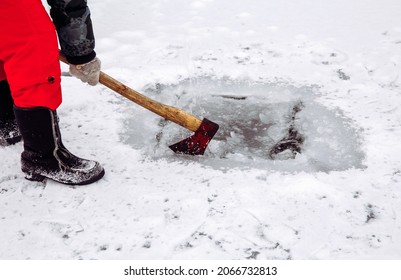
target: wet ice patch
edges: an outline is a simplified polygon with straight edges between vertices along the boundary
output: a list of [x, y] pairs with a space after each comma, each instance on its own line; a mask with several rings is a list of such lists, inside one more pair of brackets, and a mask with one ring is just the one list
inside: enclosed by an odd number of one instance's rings
[[[145, 94], [163, 103], [183, 109], [202, 119], [207, 118], [219, 124], [220, 128], [206, 150], [205, 155], [199, 157], [176, 155], [167, 147], [189, 136], [192, 132], [157, 116], [150, 116], [146, 110], [129, 109], [130, 113], [126, 123], [127, 130], [123, 135], [126, 142], [136, 148], [140, 148], [148, 155], [155, 158], [174, 158], [174, 160], [195, 161], [217, 168], [259, 168], [283, 171], [305, 171], [309, 172], [320, 171], [340, 171], [352, 168], [363, 168], [364, 153], [361, 149], [357, 128], [337, 110], [329, 109], [316, 101], [316, 89], [312, 87], [298, 87], [286, 84], [258, 82], [247, 80], [216, 79], [210, 78], [188, 79], [172, 85], [158, 84], [148, 85], [144, 90]], [[272, 151], [284, 142], [293, 139], [294, 133], [298, 136], [295, 142], [299, 149], [284, 148], [273, 155]]]

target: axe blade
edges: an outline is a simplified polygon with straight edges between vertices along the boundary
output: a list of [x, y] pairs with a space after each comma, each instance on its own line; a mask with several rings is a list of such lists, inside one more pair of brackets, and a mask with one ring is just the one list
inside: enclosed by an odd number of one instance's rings
[[209, 143], [216, 133], [219, 128], [219, 125], [205, 118], [201, 123], [199, 127], [193, 135], [175, 144], [169, 146], [171, 150], [172, 150], [176, 153], [192, 155], [203, 155]]

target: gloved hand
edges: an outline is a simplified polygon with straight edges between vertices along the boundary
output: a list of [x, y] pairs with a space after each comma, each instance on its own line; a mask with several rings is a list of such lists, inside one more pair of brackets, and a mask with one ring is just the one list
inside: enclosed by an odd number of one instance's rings
[[82, 81], [88, 83], [88, 84], [93, 86], [97, 84], [98, 84], [101, 67], [101, 62], [99, 58], [95, 57], [93, 60], [87, 63], [78, 65], [74, 65], [70, 64], [70, 66], [69, 70], [71, 74], [72, 75], [76, 77]]

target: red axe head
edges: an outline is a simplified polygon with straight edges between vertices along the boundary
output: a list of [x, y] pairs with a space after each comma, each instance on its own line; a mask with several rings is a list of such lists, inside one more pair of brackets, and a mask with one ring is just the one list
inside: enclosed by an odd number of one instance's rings
[[170, 146], [169, 145], [170, 149], [177, 153], [192, 155], [203, 155], [206, 148], [210, 141], [214, 136], [219, 128], [219, 125], [205, 118], [201, 123], [199, 127], [195, 132], [195, 134], [177, 143]]

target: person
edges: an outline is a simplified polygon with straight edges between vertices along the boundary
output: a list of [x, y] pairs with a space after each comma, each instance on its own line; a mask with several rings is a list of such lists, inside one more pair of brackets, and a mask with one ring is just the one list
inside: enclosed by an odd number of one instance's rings
[[75, 185], [83, 185], [95, 182], [103, 177], [104, 169], [98, 162], [80, 158], [71, 153], [64, 145], [62, 141], [58, 119], [57, 110], [62, 101], [61, 82], [58, 42], [60, 43], [61, 51], [70, 64], [70, 73], [90, 85], [97, 85], [99, 78], [101, 64], [94, 51], [95, 41], [89, 9], [86, 0], [46, 0], [50, 6], [50, 18], [41, 0], [0, 0], [0, 144], [3, 146], [12, 145], [23, 139], [23, 151], [21, 155], [21, 167], [26, 179], [34, 181], [42, 181], [47, 178], [64, 184]]

